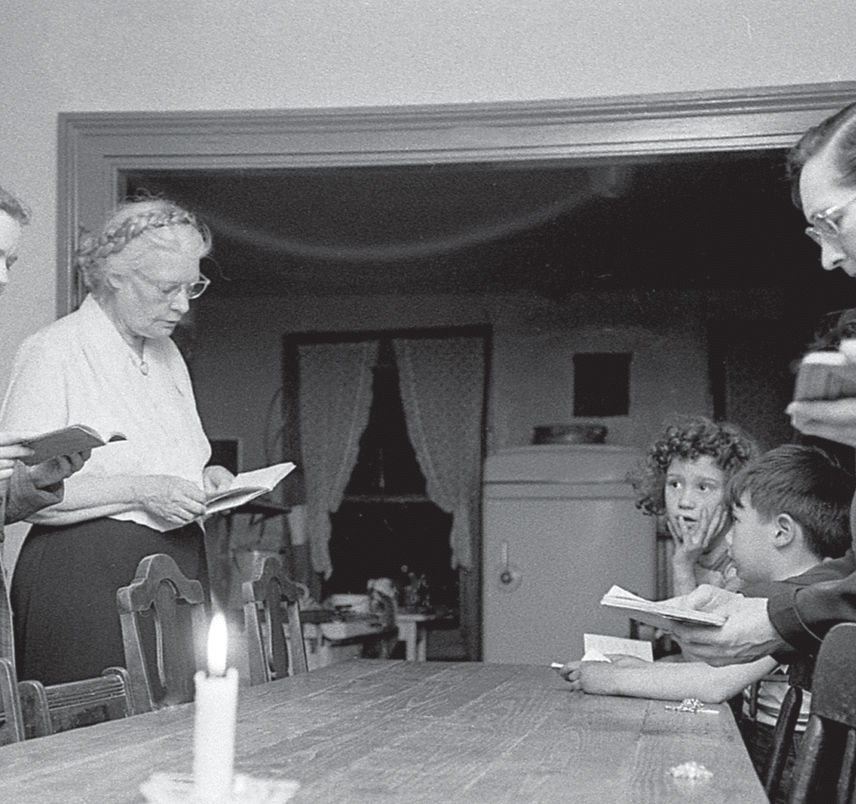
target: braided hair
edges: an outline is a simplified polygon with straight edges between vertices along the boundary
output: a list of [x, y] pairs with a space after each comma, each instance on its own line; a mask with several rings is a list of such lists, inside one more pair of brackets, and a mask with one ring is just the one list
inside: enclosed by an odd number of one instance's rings
[[30, 219], [30, 211], [27, 206], [12, 194], [0, 186], [0, 212], [4, 212], [21, 225], [29, 224]]
[[[75, 255], [75, 264], [87, 287], [96, 293], [103, 287], [108, 260], [121, 252], [143, 235], [155, 236], [170, 227], [189, 226], [201, 237], [200, 257], [205, 256], [211, 249], [211, 237], [209, 229], [192, 213], [172, 202], [164, 199], [147, 199], [128, 202], [120, 206], [97, 235], [86, 232], [81, 233]], [[156, 241], [152, 245], [165, 245]]]

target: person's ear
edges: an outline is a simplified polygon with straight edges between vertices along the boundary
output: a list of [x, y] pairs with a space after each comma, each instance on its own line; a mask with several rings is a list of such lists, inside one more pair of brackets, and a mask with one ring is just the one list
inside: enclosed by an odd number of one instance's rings
[[781, 513], [775, 517], [773, 523], [775, 530], [773, 537], [773, 544], [777, 549], [781, 549], [793, 543], [800, 533], [800, 526], [789, 514]]

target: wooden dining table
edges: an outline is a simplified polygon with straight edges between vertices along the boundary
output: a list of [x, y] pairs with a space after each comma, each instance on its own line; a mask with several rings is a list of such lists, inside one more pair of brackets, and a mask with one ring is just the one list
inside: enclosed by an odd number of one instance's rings
[[[301, 783], [293, 804], [365, 804], [417, 802], [427, 804], [580, 804], [713, 803], [767, 804], [727, 704], [707, 707], [711, 712], [677, 712], [665, 701], [584, 695], [573, 691], [550, 667], [475, 663], [416, 662], [355, 659], [298, 676], [239, 690], [234, 770], [257, 779], [291, 779]], [[139, 787], [154, 774], [190, 774], [192, 768], [194, 707], [186, 704], [0, 748], [0, 801], [21, 804], [140, 804], [145, 801]]]

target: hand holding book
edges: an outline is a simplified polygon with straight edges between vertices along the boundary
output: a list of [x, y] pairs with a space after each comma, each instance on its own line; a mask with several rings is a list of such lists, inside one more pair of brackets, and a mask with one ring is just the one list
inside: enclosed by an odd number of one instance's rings
[[70, 455], [106, 445], [107, 443], [127, 440], [125, 435], [121, 433], [111, 433], [104, 438], [92, 428], [81, 424], [76, 424], [24, 439], [22, 445], [33, 450], [33, 454], [21, 459], [26, 465], [34, 465], [42, 463], [53, 458]]
[[856, 340], [850, 339], [841, 341], [838, 351], [808, 353], [801, 362], [797, 376], [794, 399], [786, 410], [793, 427], [806, 435], [823, 438], [856, 447]]
[[671, 631], [676, 623], [683, 622], [701, 625], [722, 626], [727, 619], [721, 614], [693, 609], [682, 606], [673, 600], [659, 601], [650, 601], [614, 585], [601, 600], [602, 605], [623, 609], [631, 612], [634, 619], [647, 625], [666, 631]]
[[237, 507], [273, 490], [295, 467], [294, 463], [286, 462], [243, 473], [236, 475], [231, 485], [228, 489], [218, 491], [208, 496], [206, 504], [206, 515], [223, 511]]

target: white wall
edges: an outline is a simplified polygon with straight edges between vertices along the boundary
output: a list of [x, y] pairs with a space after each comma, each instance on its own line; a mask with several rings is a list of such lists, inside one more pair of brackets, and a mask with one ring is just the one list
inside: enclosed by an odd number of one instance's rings
[[[14, 350], [24, 337], [56, 317], [56, 124], [58, 112], [283, 108], [457, 103], [591, 97], [843, 81], [856, 76], [856, 49], [852, 45], [856, 6], [851, 0], [827, 0], [820, 14], [814, 5], [762, 0], [402, 0], [151, 0], [143, 4], [120, 0], [4, 0], [0, 19], [3, 32], [2, 105], [0, 109], [0, 183], [23, 197], [36, 211], [11, 286], [0, 303], [0, 387], [5, 387]], [[497, 382], [509, 385], [508, 407], [496, 410], [497, 438], [516, 444], [522, 436], [511, 423], [523, 403], [511, 359], [497, 358]], [[543, 405], [532, 417], [560, 419], [565, 413], [558, 403]], [[514, 343], [513, 326], [506, 337]]]
[[856, 76], [856, 49], [852, 45], [856, 6], [851, 0], [828, 0], [820, 14], [813, 5], [764, 0], [588, 0], [216, 0], [151, 0], [143, 4], [119, 0], [5, 0], [0, 21], [4, 32], [0, 137], [0, 182], [25, 198], [36, 212], [13, 284], [0, 304], [0, 386], [5, 386], [13, 349], [22, 338], [55, 316], [56, 118], [59, 111], [238, 109], [452, 103], [604, 96], [840, 81]]
[[[630, 415], [600, 420], [609, 426], [609, 443], [644, 446], [664, 421], [676, 413], [710, 412], [704, 306], [697, 293], [666, 292], [650, 299], [641, 320], [624, 294], [585, 295], [560, 304], [523, 296], [508, 296], [484, 299], [439, 296], [411, 298], [349, 299], [347, 306], [332, 298], [304, 302], [276, 298], [220, 300], [212, 296], [198, 302], [191, 365], [198, 405], [210, 438], [240, 438], [244, 448], [243, 459], [246, 470], [265, 463], [265, 441], [273, 441], [279, 409], [274, 410], [273, 431], [263, 426], [281, 381], [281, 340], [285, 332], [363, 330], [491, 323], [494, 333], [489, 419], [491, 450], [529, 444], [534, 425], [573, 421], [573, 353], [591, 351], [633, 351]], [[622, 323], [604, 326], [603, 320]]]

